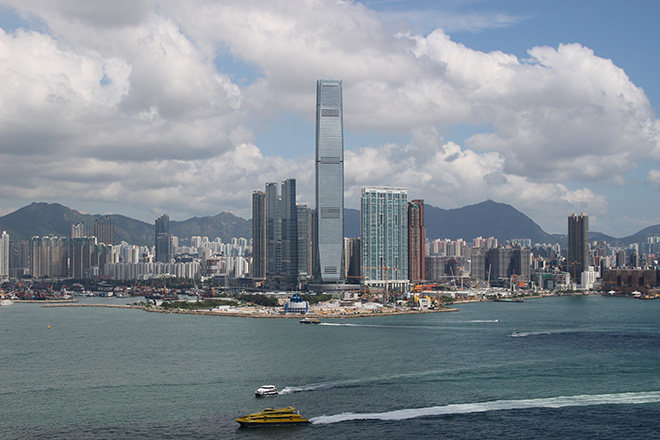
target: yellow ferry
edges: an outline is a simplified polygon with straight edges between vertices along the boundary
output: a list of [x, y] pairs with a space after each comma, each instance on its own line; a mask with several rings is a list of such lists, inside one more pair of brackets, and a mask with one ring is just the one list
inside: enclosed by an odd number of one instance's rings
[[267, 408], [262, 411], [244, 416], [235, 420], [243, 427], [277, 426], [303, 425], [311, 423], [307, 419], [303, 418], [292, 406], [279, 409], [271, 408]]

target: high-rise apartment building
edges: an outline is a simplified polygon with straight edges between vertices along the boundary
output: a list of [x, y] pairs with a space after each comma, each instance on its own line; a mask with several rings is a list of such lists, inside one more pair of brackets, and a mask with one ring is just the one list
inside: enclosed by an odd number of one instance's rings
[[575, 283], [579, 284], [581, 281], [581, 276], [582, 272], [587, 270], [589, 265], [589, 219], [586, 213], [579, 215], [575, 213], [568, 217], [568, 247], [567, 270], [571, 275]]
[[107, 216], [96, 219], [94, 226], [94, 235], [97, 239], [97, 243], [103, 243], [107, 245], [112, 245], [114, 241], [114, 223], [111, 217]]
[[30, 272], [32, 276], [36, 278], [43, 277], [67, 277], [67, 241], [65, 237], [46, 236], [42, 237], [34, 236], [30, 242]]
[[419, 282], [425, 279], [425, 259], [426, 255], [425, 248], [424, 204], [424, 200], [412, 200], [408, 205], [408, 268], [410, 281], [415, 282]]
[[9, 277], [9, 264], [10, 256], [9, 235], [4, 230], [0, 236], [0, 277]]
[[408, 275], [408, 231], [407, 190], [400, 188], [372, 187], [364, 187], [362, 191], [361, 208], [361, 233], [362, 273], [365, 285], [384, 287], [395, 290], [405, 290], [409, 284]]
[[82, 222], [78, 223], [71, 226], [70, 238], [77, 238], [88, 237], [89, 235], [89, 228], [86, 222]]
[[343, 117], [342, 84], [341, 80], [324, 80], [317, 81], [316, 145], [316, 224], [314, 230], [316, 257], [315, 270], [317, 279], [323, 283], [338, 283], [343, 281], [343, 253], [344, 235], [343, 228], [344, 188]]
[[86, 271], [95, 266], [98, 267], [98, 255], [96, 251], [96, 237], [77, 237], [75, 238], [71, 238], [69, 245], [69, 276], [74, 279], [82, 279], [86, 278]]
[[170, 231], [170, 222], [168, 214], [164, 214], [164, 215], [155, 220], [155, 261], [158, 262], [169, 263], [173, 257], [171, 236]]
[[266, 226], [265, 193], [261, 191], [254, 191], [252, 198], [252, 278], [262, 280], [266, 278]]

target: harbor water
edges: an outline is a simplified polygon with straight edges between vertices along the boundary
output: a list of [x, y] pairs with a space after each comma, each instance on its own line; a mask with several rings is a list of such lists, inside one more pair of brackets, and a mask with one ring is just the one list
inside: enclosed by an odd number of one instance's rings
[[[459, 312], [364, 318], [322, 320], [321, 325], [300, 325], [296, 319], [256, 319], [143, 312], [139, 310], [93, 307], [44, 307], [39, 304], [14, 304], [0, 307], [0, 438], [5, 439], [299, 439], [407, 438], [466, 439], [639, 439], [660, 438], [660, 302], [597, 296], [566, 296], [527, 300], [523, 303], [478, 303], [457, 305]], [[239, 428], [235, 418], [270, 407], [293, 406], [313, 422], [307, 426], [251, 429]], [[256, 399], [253, 392], [262, 384], [275, 384], [281, 391], [279, 396]], [[127, 303], [135, 299], [94, 298], [84, 300], [112, 304]]]

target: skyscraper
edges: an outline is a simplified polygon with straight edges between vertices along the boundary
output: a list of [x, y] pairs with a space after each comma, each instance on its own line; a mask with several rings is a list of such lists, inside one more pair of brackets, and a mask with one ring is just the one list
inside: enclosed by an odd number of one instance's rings
[[414, 200], [408, 204], [408, 237], [409, 255], [408, 260], [409, 280], [417, 282], [425, 280], [425, 237], [424, 214], [424, 200]]
[[266, 228], [265, 205], [265, 193], [261, 191], [254, 191], [252, 199], [252, 257], [253, 255], [252, 276], [255, 279], [265, 279], [266, 275]]
[[574, 214], [568, 217], [568, 257], [567, 261], [568, 265], [567, 269], [573, 278], [575, 283], [581, 283], [581, 275], [583, 271], [587, 270], [589, 263], [589, 218], [585, 212], [580, 215]]
[[362, 274], [365, 284], [385, 287], [398, 290], [405, 289], [408, 285], [408, 226], [407, 203], [407, 190], [400, 188], [372, 187], [366, 187], [362, 189], [361, 213], [361, 234]]
[[89, 235], [89, 229], [87, 223], [83, 221], [83, 222], [78, 223], [71, 226], [70, 238], [77, 238], [88, 237]]
[[9, 235], [4, 230], [0, 236], [0, 278], [9, 276], [9, 261], [10, 257], [9, 248]]
[[112, 245], [114, 241], [114, 224], [112, 218], [108, 216], [104, 216], [96, 220], [94, 226], [94, 235], [97, 239], [97, 243], [103, 243], [107, 245]]
[[305, 205], [297, 205], [297, 223], [298, 245], [298, 273], [301, 278], [306, 278], [311, 273], [310, 260], [309, 256], [311, 255], [311, 218], [310, 209]]
[[170, 231], [169, 218], [168, 214], [166, 214], [155, 220], [155, 258], [156, 262], [169, 263], [173, 256], [172, 253], [172, 247]]
[[281, 257], [282, 261], [281, 266], [282, 275], [288, 278], [289, 283], [296, 284], [298, 273], [298, 233], [296, 197], [296, 183], [295, 179], [288, 179], [282, 182], [281, 205], [280, 209], [281, 217]]
[[317, 258], [316, 263], [317, 278], [323, 283], [338, 283], [343, 281], [343, 216], [344, 200], [343, 137], [343, 118], [342, 85], [341, 80], [318, 80], [317, 86], [316, 141], [316, 223], [315, 234]]
[[281, 224], [279, 212], [279, 200], [277, 183], [273, 182], [268, 182], [265, 188], [265, 211], [266, 233], [266, 277], [271, 279], [279, 274], [281, 268], [279, 255], [280, 247], [280, 228]]
[[34, 236], [30, 242], [30, 272], [33, 277], [63, 277], [67, 275], [67, 241], [64, 237], [46, 236], [42, 237]]

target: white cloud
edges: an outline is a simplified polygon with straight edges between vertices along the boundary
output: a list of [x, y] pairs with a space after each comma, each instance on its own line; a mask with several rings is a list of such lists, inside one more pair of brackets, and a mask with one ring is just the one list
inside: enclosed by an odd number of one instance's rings
[[404, 146], [390, 144], [378, 148], [370, 147], [346, 153], [346, 202], [348, 206], [359, 207], [360, 187], [371, 185], [401, 186], [408, 189], [409, 198], [423, 198], [428, 204], [445, 208], [455, 208], [477, 203], [489, 198], [511, 205], [531, 216], [552, 232], [561, 232], [564, 228], [567, 213], [584, 211], [594, 214], [605, 214], [608, 209], [606, 198], [588, 188], [570, 189], [562, 184], [533, 182], [523, 177], [507, 174], [504, 168], [505, 160], [500, 154], [492, 152], [480, 153], [463, 149], [452, 142], [446, 143], [433, 131], [424, 130], [416, 133], [411, 144]]
[[648, 172], [646, 180], [648, 184], [649, 184], [653, 186], [660, 187], [660, 170], [657, 169], [653, 169]]
[[[579, 44], [532, 48], [526, 61], [500, 51], [484, 53], [455, 42], [440, 28], [428, 34], [390, 33], [380, 14], [359, 3], [312, 0], [296, 2], [245, 0], [239, 2], [193, 1], [122, 1], [110, 7], [88, 2], [23, 0], [3, 2], [42, 19], [50, 33], [22, 30], [11, 34], [0, 30], [0, 136], [0, 172], [6, 177], [0, 185], [0, 196], [39, 200], [48, 197], [120, 200], [136, 208], [148, 200], [155, 210], [203, 215], [230, 208], [249, 217], [250, 193], [267, 182], [296, 177], [302, 200], [313, 206], [313, 138], [310, 138], [309, 161], [263, 156], [249, 127], [268, 126], [274, 115], [296, 111], [313, 120], [316, 79], [343, 78], [345, 121], [348, 130], [407, 133], [413, 137], [409, 145], [373, 145], [346, 152], [347, 205], [357, 206], [360, 185], [398, 185], [440, 207], [456, 207], [490, 198], [511, 204], [532, 216], [565, 218], [565, 211], [584, 210], [604, 216], [608, 211], [606, 197], [591, 185], [606, 182], [625, 183], [629, 172], [650, 159], [660, 161], [660, 126], [643, 91], [632, 83], [623, 70]], [[249, 65], [264, 74], [243, 88], [231, 79], [231, 65], [214, 66], [219, 54]], [[439, 136], [454, 124], [492, 127], [491, 132], [475, 133], [462, 147]], [[522, 18], [505, 16], [493, 21], [474, 16], [461, 29], [506, 26]], [[646, 180], [656, 186], [660, 180], [654, 169]]]

